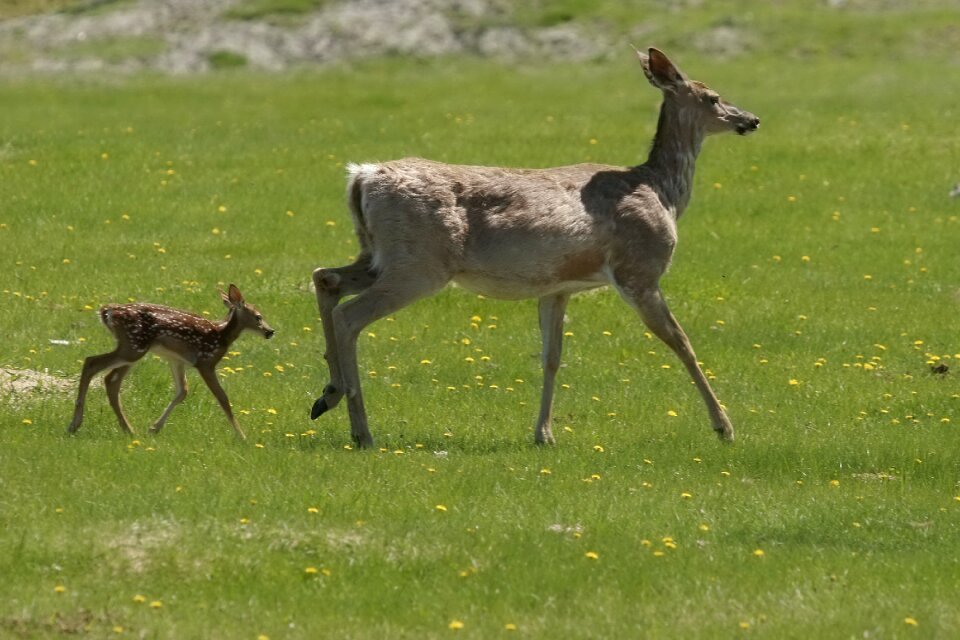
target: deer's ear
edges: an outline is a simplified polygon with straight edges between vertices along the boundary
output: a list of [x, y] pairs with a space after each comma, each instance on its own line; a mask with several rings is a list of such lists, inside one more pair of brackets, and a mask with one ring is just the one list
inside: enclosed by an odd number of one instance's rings
[[652, 85], [664, 91], [675, 91], [686, 81], [686, 77], [669, 59], [664, 53], [655, 48], [650, 48], [648, 55], [636, 50], [644, 73]]
[[219, 289], [220, 296], [224, 304], [227, 308], [231, 308], [233, 306], [227, 293]]
[[238, 306], [243, 304], [244, 300], [243, 296], [238, 288], [234, 284], [230, 284], [228, 290], [228, 299], [231, 305]]

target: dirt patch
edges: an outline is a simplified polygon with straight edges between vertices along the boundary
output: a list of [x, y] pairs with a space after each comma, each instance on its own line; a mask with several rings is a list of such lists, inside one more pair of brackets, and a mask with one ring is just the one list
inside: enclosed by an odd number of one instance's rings
[[179, 538], [179, 527], [173, 522], [167, 520], [155, 519], [147, 522], [134, 522], [125, 530], [113, 536], [104, 537], [105, 552], [117, 560], [119, 565], [118, 569], [125, 573], [141, 574], [148, 569], [156, 552], [162, 549], [175, 545]]
[[15, 400], [34, 395], [67, 393], [73, 390], [76, 384], [73, 380], [53, 375], [45, 371], [39, 371], [28, 369], [0, 368], [0, 399]]

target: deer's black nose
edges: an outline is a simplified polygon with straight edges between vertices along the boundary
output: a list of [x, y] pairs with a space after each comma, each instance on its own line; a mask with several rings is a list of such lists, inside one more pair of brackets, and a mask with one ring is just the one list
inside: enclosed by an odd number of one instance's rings
[[265, 339], [269, 339], [273, 337], [275, 333], [275, 330], [271, 329], [264, 333]]

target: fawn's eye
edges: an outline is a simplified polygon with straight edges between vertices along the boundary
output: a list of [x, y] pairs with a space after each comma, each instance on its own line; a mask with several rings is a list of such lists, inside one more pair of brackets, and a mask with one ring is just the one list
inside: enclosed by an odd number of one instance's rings
[[720, 101], [720, 100], [719, 96], [710, 96], [709, 98], [710, 104], [714, 105], [718, 105]]
[[263, 316], [259, 314], [258, 313], [255, 317], [258, 322], [262, 321], [263, 320]]

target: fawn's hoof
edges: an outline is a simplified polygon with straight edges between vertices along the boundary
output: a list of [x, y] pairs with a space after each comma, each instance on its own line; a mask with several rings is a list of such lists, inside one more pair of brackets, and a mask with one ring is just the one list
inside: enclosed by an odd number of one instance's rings
[[328, 410], [329, 408], [325, 397], [319, 397], [315, 402], [311, 410], [310, 416], [312, 420], [315, 420]]

